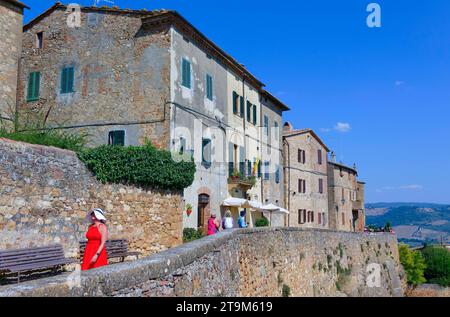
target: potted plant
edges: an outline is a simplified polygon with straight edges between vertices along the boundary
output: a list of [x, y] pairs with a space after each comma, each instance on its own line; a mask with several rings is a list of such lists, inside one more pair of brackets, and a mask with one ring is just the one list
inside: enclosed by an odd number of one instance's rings
[[186, 206], [186, 211], [188, 218], [192, 213], [192, 208], [193, 208], [191, 204], [188, 203]]

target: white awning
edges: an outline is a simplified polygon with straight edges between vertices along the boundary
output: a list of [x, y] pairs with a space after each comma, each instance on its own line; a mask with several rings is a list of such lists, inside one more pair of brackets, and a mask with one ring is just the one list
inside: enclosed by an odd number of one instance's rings
[[256, 201], [246, 201], [246, 202], [243, 207], [252, 209], [256, 210], [260, 210], [262, 206], [262, 204], [260, 202]]
[[243, 207], [244, 204], [247, 203], [247, 200], [240, 198], [230, 197], [224, 201], [222, 205], [226, 207]]
[[273, 204], [267, 204], [269, 205], [265, 205], [260, 208], [262, 211], [274, 213], [278, 213], [289, 214], [289, 211], [281, 207], [277, 206]]

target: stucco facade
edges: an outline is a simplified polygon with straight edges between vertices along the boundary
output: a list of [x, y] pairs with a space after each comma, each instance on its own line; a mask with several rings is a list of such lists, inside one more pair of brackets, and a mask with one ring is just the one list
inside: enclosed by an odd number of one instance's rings
[[23, 12], [26, 7], [23, 3], [13, 0], [0, 0], [0, 87], [0, 129], [2, 126], [8, 128], [12, 127], [15, 115], [19, 62], [22, 43]]
[[293, 130], [290, 123], [286, 123], [283, 130], [284, 161], [285, 193], [285, 203], [290, 213], [288, 220], [288, 226], [293, 227], [320, 228], [329, 228], [328, 217], [328, 191], [327, 168], [327, 153], [330, 151], [317, 135], [311, 129], [297, 130]]

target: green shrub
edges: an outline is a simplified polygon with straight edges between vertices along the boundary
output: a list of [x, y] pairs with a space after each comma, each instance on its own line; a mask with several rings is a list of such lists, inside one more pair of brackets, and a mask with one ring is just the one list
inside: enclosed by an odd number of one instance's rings
[[57, 130], [50, 130], [15, 132], [10, 132], [4, 129], [0, 129], [0, 138], [5, 138], [13, 140], [18, 141], [34, 144], [57, 147], [58, 148], [70, 150], [77, 152], [82, 150], [86, 143], [86, 135], [64, 132]]
[[285, 284], [283, 284], [282, 289], [282, 297], [290, 297], [291, 293], [291, 290], [289, 286]]
[[103, 183], [117, 183], [129, 185], [148, 186], [158, 189], [181, 190], [189, 186], [193, 183], [195, 171], [195, 164], [192, 159], [189, 161], [182, 161], [178, 162], [174, 161], [170, 152], [165, 150], [159, 150], [148, 142], [143, 146], [132, 146], [128, 147], [116, 146], [102, 146], [92, 149], [88, 149], [79, 153], [79, 157], [96, 176]]
[[263, 217], [255, 221], [255, 227], [268, 227], [269, 225], [269, 220], [267, 218]]
[[426, 280], [424, 276], [424, 272], [426, 267], [425, 260], [420, 251], [415, 251], [411, 250], [408, 246], [404, 244], [400, 244], [399, 249], [399, 253], [400, 261], [404, 268], [405, 272], [407, 276], [407, 280], [409, 284], [416, 286], [424, 283]]
[[195, 240], [200, 239], [204, 237], [204, 235], [200, 227], [198, 230], [191, 228], [185, 228], [183, 231], [183, 240], [185, 243], [190, 242]]
[[442, 286], [450, 286], [450, 252], [446, 248], [438, 247], [426, 247], [422, 252], [423, 256], [425, 260], [426, 267], [424, 275], [428, 282], [434, 284], [438, 284]]

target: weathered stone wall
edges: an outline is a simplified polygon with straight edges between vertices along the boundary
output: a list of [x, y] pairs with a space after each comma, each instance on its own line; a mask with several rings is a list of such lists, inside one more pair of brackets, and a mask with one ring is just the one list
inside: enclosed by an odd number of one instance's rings
[[0, 139], [0, 249], [41, 246], [57, 243], [62, 243], [67, 256], [76, 256], [78, 251], [78, 241], [83, 238], [88, 226], [84, 218], [87, 212], [95, 207], [103, 208], [106, 213], [111, 238], [125, 238], [129, 240], [131, 249], [147, 255], [182, 244], [182, 214], [183, 205], [181, 192], [163, 192], [120, 185], [103, 185], [95, 179], [73, 152], [54, 148], [28, 144]]
[[[170, 99], [170, 34], [168, 29], [142, 30], [141, 18], [150, 12], [123, 13], [97, 10], [81, 10], [81, 26], [74, 28], [67, 25], [67, 14], [65, 5], [61, 5], [37, 23], [26, 27], [24, 33], [19, 91], [21, 121], [24, 125], [30, 117], [31, 123], [41, 122], [48, 112], [47, 127], [77, 127], [69, 131], [88, 133], [91, 146], [108, 144], [108, 131], [125, 130], [125, 145], [142, 145], [147, 137], [158, 147], [169, 148], [169, 121], [170, 105], [166, 104]], [[40, 93], [39, 100], [30, 102], [26, 101], [29, 72], [41, 71]], [[74, 92], [61, 94], [61, 72], [64, 67], [74, 67]], [[36, 48], [36, 36], [37, 32], [43, 32], [43, 48]]]
[[405, 295], [408, 297], [450, 297], [450, 287], [443, 287], [438, 285], [430, 284], [424, 284], [413, 288], [415, 287], [409, 287], [407, 290]]
[[[16, 104], [16, 99], [18, 67], [19, 58], [22, 44], [22, 31], [23, 9], [6, 1], [0, 0], [0, 86], [0, 117], [11, 119], [13, 118], [14, 111]], [[3, 120], [5, 125], [10, 121]]]
[[[68, 274], [16, 285], [0, 287], [0, 296], [281, 296], [283, 288], [290, 288], [290, 296], [402, 296], [401, 270], [398, 258], [397, 240], [395, 236], [387, 234], [379, 234], [373, 235], [298, 228], [266, 228], [262, 229], [240, 229], [227, 231], [133, 262], [123, 263], [85, 272], [78, 276]], [[365, 281], [368, 276], [367, 265], [372, 263], [379, 264], [381, 271], [381, 282], [380, 287], [369, 288]]]

